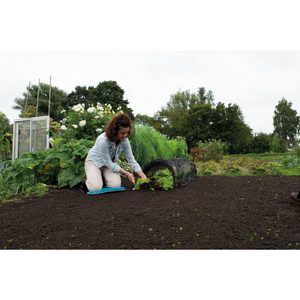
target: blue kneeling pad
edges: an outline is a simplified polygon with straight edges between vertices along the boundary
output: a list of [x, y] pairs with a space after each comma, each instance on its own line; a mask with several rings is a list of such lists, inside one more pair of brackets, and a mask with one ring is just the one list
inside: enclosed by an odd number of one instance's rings
[[88, 194], [101, 194], [109, 192], [114, 192], [125, 191], [125, 188], [123, 187], [119, 187], [121, 188], [104, 188], [98, 191], [90, 191], [86, 193]]

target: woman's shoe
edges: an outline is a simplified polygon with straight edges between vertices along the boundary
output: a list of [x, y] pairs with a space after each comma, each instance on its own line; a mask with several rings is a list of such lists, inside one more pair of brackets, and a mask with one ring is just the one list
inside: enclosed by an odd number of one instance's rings
[[84, 177], [81, 184], [80, 189], [80, 190], [83, 194], [87, 194], [88, 190], [89, 191], [86, 185], [86, 183], [87, 177]]

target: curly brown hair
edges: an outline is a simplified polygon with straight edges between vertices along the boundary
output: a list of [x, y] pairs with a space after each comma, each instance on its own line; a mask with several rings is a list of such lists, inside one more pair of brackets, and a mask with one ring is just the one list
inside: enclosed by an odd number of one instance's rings
[[105, 133], [107, 138], [111, 141], [116, 141], [118, 131], [120, 130], [120, 127], [127, 128], [129, 127], [128, 138], [132, 133], [132, 121], [129, 115], [125, 113], [120, 113], [122, 114], [118, 114], [113, 117], [112, 118], [109, 123], [105, 128]]

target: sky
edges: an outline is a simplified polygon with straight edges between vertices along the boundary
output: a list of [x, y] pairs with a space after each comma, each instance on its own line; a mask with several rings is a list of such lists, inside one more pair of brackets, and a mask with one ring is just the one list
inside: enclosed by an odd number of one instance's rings
[[[232, 0], [225, 4], [221, 1], [201, 2], [201, 6], [196, 7], [197, 1], [187, 0], [183, 6], [180, 1], [152, 1], [150, 5], [143, 5], [137, 1], [113, 1], [98, 4], [98, 9], [92, 9], [95, 1], [87, 0], [84, 6], [74, 3], [71, 9], [64, 1], [53, 1], [51, 6], [43, 5], [34, 0], [28, 2], [14, 1], [3, 4], [6, 12], [13, 12], [13, 16], [21, 22], [16, 23], [9, 13], [4, 14], [0, 21], [2, 26], [0, 50], [0, 110], [5, 113], [11, 122], [18, 117], [18, 111], [12, 109], [15, 98], [22, 97], [29, 83], [37, 85], [39, 81], [51, 84], [69, 93], [75, 90], [76, 86], [95, 86], [100, 82], [114, 80], [125, 91], [124, 98], [128, 100], [134, 114], [144, 114], [151, 116], [167, 104], [171, 95], [184, 90], [196, 93], [199, 87], [205, 86], [206, 91], [211, 90], [215, 97], [215, 103], [236, 104], [241, 108], [245, 123], [253, 129], [253, 133], [273, 133], [273, 119], [275, 107], [283, 96], [300, 115], [300, 44], [297, 30], [299, 22], [297, 12], [294, 8], [294, 1], [287, 0], [284, 7], [277, 1], [253, 1], [251, 6]], [[28, 9], [38, 4], [40, 13]]]
[[[15, 98], [22, 96], [28, 84], [49, 83], [52, 77], [52, 85], [70, 93], [78, 86], [95, 86], [100, 82], [114, 79], [125, 92], [125, 98], [134, 112], [151, 116], [169, 101], [171, 95], [179, 91], [189, 90], [193, 94], [201, 86], [213, 91], [215, 102], [236, 103], [241, 109], [246, 123], [252, 128], [254, 133], [273, 131], [273, 118], [275, 107], [284, 96], [300, 114], [300, 71], [299, 10], [297, 1], [255, 0], [251, 1], [229, 0], [225, 1], [217, 0], [204, 1], [198, 0], [156, 0], [148, 1], [126, 0], [96, 1], [92, 0], [76, 1], [53, 0], [49, 2], [33, 0], [12, 0], [1, 3], [0, 34], [0, 111], [5, 113], [11, 122], [18, 117], [17, 111], [12, 110]], [[253, 293], [246, 296], [250, 286], [259, 287], [261, 299], [269, 298], [278, 299], [294, 296], [297, 291], [297, 253], [289, 253], [288, 260], [285, 252], [218, 251], [142, 252], [114, 252], [113, 256], [100, 252], [68, 252], [62, 261], [62, 253], [47, 252], [36, 252], [28, 259], [29, 254], [8, 252], [2, 255], [9, 264], [5, 270], [5, 285], [8, 292], [32, 293], [32, 281], [44, 293], [51, 281], [61, 290], [60, 295], [70, 296], [70, 289], [78, 295], [95, 297], [99, 292], [124, 298], [136, 299], [157, 297], [157, 291], [166, 298], [178, 299], [195, 297], [199, 292], [199, 281], [202, 295], [208, 295], [208, 299], [223, 297], [229, 293], [231, 299], [240, 299], [242, 294], [245, 299], [253, 298]], [[274, 285], [274, 282], [280, 282], [279, 288], [274, 289], [264, 288]], [[81, 288], [84, 277], [77, 274], [85, 274], [87, 288]], [[179, 283], [182, 288], [168, 289], [175, 283]], [[12, 260], [16, 267], [28, 263], [24, 268], [11, 267]], [[16, 281], [21, 288], [17, 291], [15, 287]], [[231, 289], [233, 281], [236, 289]], [[120, 288], [115, 290], [116, 282]]]
[[46, 51], [14, 50], [14, 51], [0, 51], [0, 93], [1, 111], [5, 113], [11, 122], [18, 117], [19, 111], [12, 109], [15, 98], [23, 96], [29, 83], [37, 85], [39, 80], [44, 83], [51, 84], [69, 93], [75, 90], [75, 86], [97, 86], [99, 82], [114, 80], [125, 91], [124, 98], [128, 100], [134, 114], [144, 114], [151, 116], [167, 104], [171, 95], [179, 91], [188, 90], [192, 93], [196, 93], [199, 87], [205, 86], [206, 91], [212, 90], [215, 97], [215, 103], [221, 102], [226, 105], [236, 103], [241, 109], [246, 123], [253, 129], [253, 133], [273, 133], [273, 119], [275, 107], [283, 97], [292, 104], [292, 108], [300, 112], [300, 86], [299, 82], [300, 68], [300, 51], [264, 50], [241, 51], [225, 50], [191, 50], [187, 51], [155, 50], [150, 51], [116, 50], [112, 51], [102, 50], [89, 51], [85, 50], [77, 51], [60, 50]]

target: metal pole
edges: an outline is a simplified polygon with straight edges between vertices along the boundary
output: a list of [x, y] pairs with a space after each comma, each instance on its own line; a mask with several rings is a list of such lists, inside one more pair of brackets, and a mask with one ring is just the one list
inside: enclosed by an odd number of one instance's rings
[[36, 118], [38, 114], [38, 106], [39, 94], [40, 80], [39, 78], [38, 91], [37, 96], [37, 100], [36, 113]]
[[51, 75], [50, 77], [50, 82], [49, 93], [49, 97], [48, 112], [49, 117], [50, 115], [50, 106], [51, 92]]
[[27, 101], [28, 101], [29, 91], [31, 83], [31, 80], [29, 83], [27, 96], [26, 100], [25, 105], [24, 113], [26, 113]]

